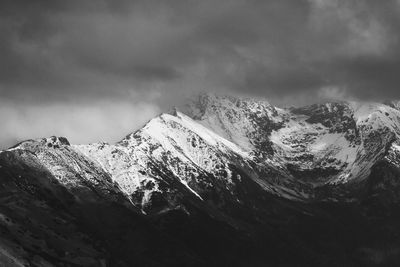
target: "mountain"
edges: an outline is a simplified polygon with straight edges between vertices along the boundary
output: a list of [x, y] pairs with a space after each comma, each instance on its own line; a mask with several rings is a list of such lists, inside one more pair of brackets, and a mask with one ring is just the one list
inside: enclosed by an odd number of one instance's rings
[[183, 106], [153, 118], [140, 129], [130, 134], [115, 144], [101, 143], [73, 145], [64, 137], [54, 137], [25, 141], [0, 153], [0, 263], [6, 266], [294, 266], [394, 266], [400, 264], [400, 165], [400, 106], [394, 101], [385, 104], [373, 103], [339, 102], [320, 104], [297, 108], [278, 108], [263, 100], [203, 94], [196, 97]]

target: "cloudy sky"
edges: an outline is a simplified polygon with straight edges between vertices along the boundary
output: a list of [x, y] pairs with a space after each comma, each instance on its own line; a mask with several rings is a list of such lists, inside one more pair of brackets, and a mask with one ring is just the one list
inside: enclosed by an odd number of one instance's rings
[[92, 142], [101, 140], [113, 142], [141, 125], [148, 119], [194, 93], [203, 91], [264, 97], [279, 105], [296, 105], [330, 99], [358, 99], [364, 101], [400, 98], [400, 1], [392, 0], [206, 0], [174, 0], [168, 1], [142, 0], [100, 0], [96, 1], [74, 0], [0, 0], [0, 7], [0, 149], [21, 140], [52, 135], [66, 136], [72, 143]]

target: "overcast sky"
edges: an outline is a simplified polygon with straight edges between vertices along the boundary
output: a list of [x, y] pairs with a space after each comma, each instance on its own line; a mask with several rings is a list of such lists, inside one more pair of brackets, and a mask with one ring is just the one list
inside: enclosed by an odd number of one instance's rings
[[223, 94], [243, 94], [265, 97], [280, 105], [297, 105], [330, 99], [352, 99], [381, 101], [387, 99], [400, 98], [400, 0], [353, 0], [181, 0], [159, 1], [103, 0], [95, 1], [75, 0], [0, 0], [0, 7], [0, 149], [24, 139], [53, 135], [66, 136], [72, 143], [84, 143], [102, 140], [114, 142], [141, 125], [148, 119], [194, 93], [201, 91], [212, 91]]

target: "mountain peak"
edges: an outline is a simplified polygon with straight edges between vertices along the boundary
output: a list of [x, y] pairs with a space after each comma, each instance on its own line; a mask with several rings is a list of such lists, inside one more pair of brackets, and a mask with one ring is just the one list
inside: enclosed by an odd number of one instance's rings
[[60, 137], [54, 136], [52, 136], [48, 138], [45, 138], [46, 143], [49, 144], [54, 145], [52, 146], [57, 145], [70, 145], [70, 143], [66, 137], [64, 137], [58, 136]]
[[395, 109], [400, 110], [400, 100], [388, 100], [390, 101], [385, 101], [384, 104], [389, 106]]
[[239, 96], [231, 96], [214, 93], [204, 93], [195, 96], [189, 99], [187, 103], [181, 107], [182, 112], [186, 114], [194, 119], [199, 119], [208, 113], [213, 113], [217, 111], [224, 111], [242, 109], [255, 109], [262, 107], [266, 107], [273, 108], [266, 99], [256, 99], [247, 97]]
[[51, 148], [58, 148], [62, 146], [70, 146], [70, 143], [66, 137], [51, 136], [46, 138], [32, 139], [25, 140], [9, 148], [8, 150], [20, 149], [24, 149], [28, 147], [35, 146], [45, 146]]

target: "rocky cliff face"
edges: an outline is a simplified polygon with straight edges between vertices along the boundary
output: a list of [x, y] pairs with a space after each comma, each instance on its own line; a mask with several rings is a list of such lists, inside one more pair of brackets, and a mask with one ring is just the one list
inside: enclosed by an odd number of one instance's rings
[[[380, 232], [389, 227], [396, 237], [400, 232], [392, 228], [397, 222], [400, 186], [400, 112], [395, 104], [357, 103], [328, 103], [299, 108], [277, 108], [262, 100], [204, 95], [200, 95], [183, 107], [150, 120], [147, 124], [115, 144], [99, 143], [84, 145], [71, 145], [66, 138], [55, 137], [26, 141], [0, 153], [0, 228], [1, 232], [0, 257], [4, 263], [13, 266], [75, 265], [80, 266], [129, 266], [140, 263], [164, 266], [189, 265], [288, 265], [297, 263], [317, 266], [322, 264], [369, 265], [400, 262], [400, 238], [389, 238]], [[390, 244], [383, 249], [380, 242]], [[321, 240], [311, 234], [322, 235]], [[282, 257], [285, 253], [293, 257]], [[370, 231], [363, 235], [361, 230]]]

